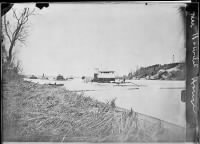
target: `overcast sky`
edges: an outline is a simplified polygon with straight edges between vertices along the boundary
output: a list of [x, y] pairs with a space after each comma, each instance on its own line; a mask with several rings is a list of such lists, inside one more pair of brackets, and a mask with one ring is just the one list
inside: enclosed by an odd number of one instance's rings
[[[26, 42], [26, 46], [20, 47], [18, 51], [18, 57], [22, 63], [24, 74], [41, 74], [53, 75], [62, 74], [66, 76], [69, 75], [91, 75], [95, 68], [114, 70], [119, 74], [128, 74], [128, 72], [135, 69], [137, 65], [140, 66], [147, 66], [155, 64], [160, 64], [171, 63], [172, 61], [173, 53], [175, 56], [175, 61], [184, 61], [185, 57], [185, 47], [184, 30], [183, 25], [177, 5], [150, 5], [125, 3], [121, 4], [89, 4], [75, 4], [71, 3], [55, 4], [50, 3], [50, 7], [40, 10], [36, 8], [38, 15], [31, 17], [29, 22], [30, 26], [29, 36]], [[27, 5], [17, 4], [19, 5], [14, 5], [14, 8], [19, 9]], [[29, 7], [33, 7], [35, 4], [29, 4]]]

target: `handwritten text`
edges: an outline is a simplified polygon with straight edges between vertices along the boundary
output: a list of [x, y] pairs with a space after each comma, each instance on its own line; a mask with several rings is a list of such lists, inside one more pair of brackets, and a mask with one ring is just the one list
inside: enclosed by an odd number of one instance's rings
[[197, 69], [199, 65], [199, 61], [198, 48], [198, 40], [195, 40], [200, 36], [198, 35], [200, 34], [196, 33], [192, 35], [192, 37], [193, 43], [192, 41], [193, 46], [191, 47], [193, 47], [192, 51], [193, 55], [192, 59], [193, 67], [197, 67]]
[[196, 113], [197, 113], [197, 104], [195, 104], [195, 96], [197, 95], [196, 86], [198, 84], [196, 84], [198, 81], [198, 77], [193, 77], [192, 80], [191, 84], [192, 88], [192, 97], [191, 101], [190, 101], [193, 107], [193, 112]]

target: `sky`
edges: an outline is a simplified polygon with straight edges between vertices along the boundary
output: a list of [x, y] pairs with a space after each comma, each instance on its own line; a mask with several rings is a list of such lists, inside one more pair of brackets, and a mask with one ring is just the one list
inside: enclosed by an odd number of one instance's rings
[[[119, 3], [115, 4], [111, 3], [84, 3], [64, 3], [60, 4], [50, 3], [49, 7], [41, 10], [36, 8], [37, 15], [35, 15], [29, 18], [29, 35], [26, 41], [26, 45], [16, 47], [18, 60], [20, 60], [23, 68], [23, 73], [28, 74], [42, 75], [43, 73], [47, 75], [56, 75], [61, 74], [67, 76], [72, 75], [74, 76], [93, 75], [94, 69], [97, 68], [104, 70], [113, 70], [120, 75], [128, 74], [130, 71], [134, 71], [136, 67], [170, 63], [173, 61], [173, 54], [175, 58], [175, 62], [185, 61], [185, 45], [184, 26], [180, 14], [177, 10], [179, 6], [175, 5], [159, 5], [157, 4], [149, 5], [130, 3]], [[14, 7], [17, 10], [27, 7], [33, 8], [35, 4], [15, 4]]]

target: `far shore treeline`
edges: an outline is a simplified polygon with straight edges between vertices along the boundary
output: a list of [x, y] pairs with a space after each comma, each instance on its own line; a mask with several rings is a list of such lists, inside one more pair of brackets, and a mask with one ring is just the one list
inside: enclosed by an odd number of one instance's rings
[[[127, 79], [132, 80], [130, 79], [143, 80], [185, 80], [186, 73], [185, 64], [184, 62], [176, 62], [178, 63], [162, 64], [164, 65], [158, 64], [152, 65], [150, 66], [137, 68], [135, 71], [131, 72], [130, 72], [126, 75], [121, 76], [117, 76], [114, 78], [121, 79]], [[51, 76], [52, 78], [56, 80], [67, 80], [75, 78], [74, 76], [67, 77], [61, 74], [56, 75], [58, 76]], [[50, 78], [50, 76], [46, 75], [45, 77], [43, 73], [43, 76], [36, 76], [33, 74], [30, 76], [26, 76], [24, 77], [35, 79], [39, 78], [46, 79]], [[81, 78], [83, 79], [88, 78], [92, 79], [93, 77], [93, 75], [89, 75], [91, 76], [82, 76]]]
[[142, 67], [138, 68], [135, 72], [130, 72], [128, 75], [128, 79], [142, 79], [159, 80], [185, 80], [186, 71], [185, 68], [185, 63], [183, 62], [179, 62], [181, 63], [174, 63], [166, 64], [160, 65], [162, 64], [157, 64], [150, 66], [146, 67]]

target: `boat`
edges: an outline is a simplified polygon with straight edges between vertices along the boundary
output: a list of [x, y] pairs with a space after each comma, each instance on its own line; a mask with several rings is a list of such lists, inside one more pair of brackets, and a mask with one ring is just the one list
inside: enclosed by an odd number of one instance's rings
[[115, 71], [99, 71], [95, 73], [94, 72], [94, 77], [92, 81], [95, 82], [104, 83], [108, 83], [115, 82]]
[[64, 84], [60, 84], [52, 83], [54, 84], [50, 83], [47, 85], [58, 86], [64, 86]]

